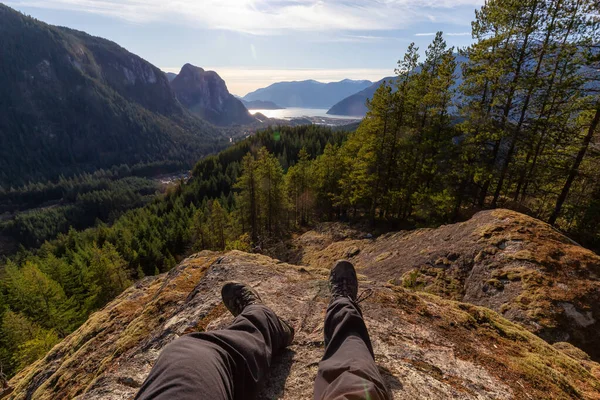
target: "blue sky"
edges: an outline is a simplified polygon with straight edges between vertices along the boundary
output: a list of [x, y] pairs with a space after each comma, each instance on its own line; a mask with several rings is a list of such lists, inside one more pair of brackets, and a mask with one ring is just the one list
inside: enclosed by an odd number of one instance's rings
[[423, 52], [437, 30], [443, 30], [450, 46], [465, 46], [471, 43], [470, 25], [475, 9], [484, 4], [482, 0], [189, 0], [7, 0], [6, 4], [45, 22], [77, 29], [112, 40], [166, 71], [178, 72], [185, 62], [217, 71], [226, 81], [231, 92], [240, 95], [277, 81], [311, 79], [327, 82], [346, 78], [376, 80], [392, 75], [397, 60], [401, 58], [410, 42], [414, 40]]

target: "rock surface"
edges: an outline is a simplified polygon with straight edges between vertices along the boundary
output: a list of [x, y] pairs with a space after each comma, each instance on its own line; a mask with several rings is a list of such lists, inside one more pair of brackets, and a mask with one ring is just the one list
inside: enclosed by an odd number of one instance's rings
[[170, 83], [179, 101], [186, 107], [204, 119], [216, 125], [249, 124], [255, 121], [242, 102], [229, 93], [224, 80], [215, 71], [208, 71], [190, 64], [186, 64], [182, 67], [181, 71]]
[[591, 251], [584, 249], [543, 222], [516, 212], [505, 210], [482, 211], [466, 222], [434, 228], [383, 235], [375, 239], [360, 239], [365, 235], [352, 230], [323, 226], [321, 231], [311, 231], [294, 240], [298, 250], [293, 262], [323, 268], [340, 258], [348, 258], [370, 279], [389, 282], [403, 287], [431, 293], [447, 298], [486, 307], [501, 313], [506, 318], [522, 324], [528, 329], [551, 343], [569, 342], [589, 353], [597, 362], [600, 357], [600, 257]]
[[[312, 398], [312, 386], [323, 351], [323, 320], [328, 298], [326, 266], [295, 266], [264, 256], [233, 251], [226, 254], [202, 252], [187, 259], [167, 274], [140, 281], [100, 311], [93, 314], [83, 326], [55, 347], [46, 357], [20, 373], [9, 382], [13, 390], [10, 399], [116, 399], [131, 398], [144, 380], [161, 350], [171, 341], [188, 332], [225, 327], [232, 319], [219, 298], [221, 285], [229, 279], [244, 281], [256, 287], [265, 302], [279, 314], [292, 322], [297, 332], [294, 344], [276, 359], [260, 398], [307, 399]], [[362, 305], [373, 342], [377, 362], [395, 398], [420, 399], [600, 399], [600, 365], [590, 360], [585, 353], [566, 343], [553, 346], [517, 325], [484, 308], [448, 300], [427, 293], [414, 293], [393, 284], [372, 281], [361, 275], [361, 289], [373, 289], [373, 294]]]

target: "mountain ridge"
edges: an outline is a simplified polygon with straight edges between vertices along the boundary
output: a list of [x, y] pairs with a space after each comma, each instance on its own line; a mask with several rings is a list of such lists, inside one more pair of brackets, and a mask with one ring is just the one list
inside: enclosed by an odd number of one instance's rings
[[130, 165], [152, 161], [183, 161], [190, 164], [199, 157], [215, 150], [225, 144], [225, 135], [219, 130], [193, 116], [180, 105], [169, 85], [166, 75], [156, 67], [113, 42], [71, 29], [49, 25], [22, 14], [0, 3], [0, 57], [4, 60], [0, 78], [0, 131], [3, 144], [0, 148], [0, 185], [19, 185], [29, 181], [52, 179], [120, 164]]
[[[341, 100], [328, 109], [327, 114], [332, 115], [355, 116], [364, 117], [368, 110], [366, 102], [372, 98], [378, 88], [385, 82], [393, 86], [398, 76], [388, 76], [374, 83], [370, 86]], [[459, 54], [455, 54], [455, 58], [457, 63], [457, 67], [454, 74], [456, 81], [454, 88], [458, 87], [462, 81], [462, 73], [461, 64], [467, 61], [465, 56]], [[421, 67], [419, 65], [414, 72], [419, 72]]]
[[332, 106], [327, 112], [327, 114], [332, 115], [357, 116], [365, 116], [368, 110], [366, 104], [367, 100], [371, 99], [378, 88], [385, 82], [394, 82], [396, 78], [390, 76], [383, 79], [362, 90], [343, 99]]
[[350, 80], [346, 79], [341, 81], [325, 83], [312, 80], [295, 81], [277, 82], [266, 87], [258, 89], [245, 95], [243, 99], [247, 101], [259, 100], [266, 101], [271, 101], [283, 107], [318, 108], [328, 108], [342, 99], [371, 85], [372, 81], [362, 80]]

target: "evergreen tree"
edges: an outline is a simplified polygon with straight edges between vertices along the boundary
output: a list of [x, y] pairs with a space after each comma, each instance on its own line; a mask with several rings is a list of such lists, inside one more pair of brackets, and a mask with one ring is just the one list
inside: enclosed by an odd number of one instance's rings
[[237, 199], [237, 204], [241, 214], [242, 225], [249, 229], [252, 244], [257, 244], [259, 241], [258, 202], [259, 180], [256, 161], [251, 153], [247, 153], [242, 160], [242, 171], [235, 188], [241, 190]]
[[258, 216], [259, 224], [263, 238], [270, 239], [280, 235], [284, 231], [285, 211], [287, 207], [284, 191], [284, 177], [283, 170], [276, 156], [270, 153], [263, 147], [257, 151], [256, 168], [258, 183], [257, 202], [259, 211]]
[[306, 149], [302, 148], [299, 153], [298, 158], [298, 162], [293, 166], [289, 168], [286, 174], [286, 190], [294, 219], [295, 226], [304, 226], [308, 224], [313, 205], [313, 196], [311, 184], [312, 173], [311, 163]]

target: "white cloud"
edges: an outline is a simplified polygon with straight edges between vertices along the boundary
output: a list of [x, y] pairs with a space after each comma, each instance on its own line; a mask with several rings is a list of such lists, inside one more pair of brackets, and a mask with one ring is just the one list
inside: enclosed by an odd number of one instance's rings
[[[443, 35], [446, 36], [470, 36], [471, 34], [471, 32], [455, 32], [457, 33], [452, 32], [446, 33], [448, 32], [443, 32]], [[434, 32], [428, 32], [426, 33], [416, 33], [415, 36], [420, 36], [418, 37], [425, 36], [434, 36], [437, 34]]]
[[318, 35], [309, 37], [308, 36], [306, 40], [317, 43], [365, 43], [388, 42], [409, 42], [410, 40], [405, 37], [389, 36], [358, 35], [340, 34], [333, 33], [326, 35]]
[[223, 29], [258, 34], [282, 33], [291, 30], [332, 31], [339, 30], [356, 31], [402, 29], [409, 25], [423, 21], [448, 22], [456, 22], [450, 10], [463, 6], [479, 7], [485, 0], [308, 0], [105, 0], [7, 0], [9, 5], [79, 11], [121, 18], [132, 22], [173, 21], [184, 21], [193, 25], [211, 29]]
[[[217, 72], [225, 81], [231, 93], [242, 96], [261, 87], [265, 87], [273, 83], [285, 81], [295, 81], [312, 79], [323, 82], [332, 82], [347, 79], [378, 81], [384, 77], [394, 75], [393, 69], [371, 69], [365, 68], [343, 69], [264, 69], [241, 67], [207, 67], [201, 66], [206, 70], [212, 70]], [[162, 71], [169, 72], [179, 73], [180, 68], [172, 67], [162, 67]]]

